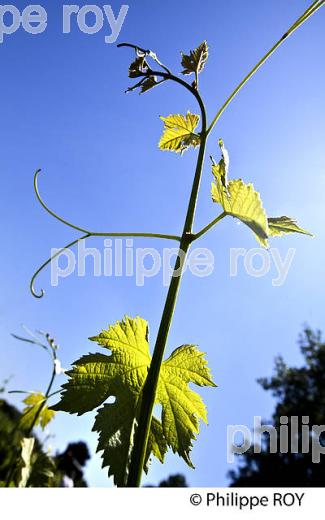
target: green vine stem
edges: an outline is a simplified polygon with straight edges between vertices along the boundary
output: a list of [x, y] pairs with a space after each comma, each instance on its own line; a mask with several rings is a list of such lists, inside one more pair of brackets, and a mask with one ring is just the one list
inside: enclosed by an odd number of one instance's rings
[[[151, 364], [143, 390], [138, 426], [136, 430], [127, 485], [129, 487], [137, 487], [141, 485], [142, 470], [144, 463], [150, 429], [152, 415], [161, 366], [177, 299], [182, 276], [183, 268], [187, 253], [193, 240], [192, 233], [192, 229], [203, 166], [206, 147], [206, 137], [207, 123], [205, 107], [202, 101], [200, 103], [202, 118], [201, 140], [196, 169], [181, 242], [166, 300], [156, 341]], [[197, 93], [196, 97], [200, 95]]]
[[65, 250], [70, 248], [82, 240], [86, 239], [86, 238], [90, 237], [90, 234], [86, 234], [73, 241], [70, 243], [65, 247], [60, 249], [45, 262], [44, 262], [34, 274], [31, 280], [30, 285], [30, 290], [32, 294], [34, 297], [39, 299], [43, 297], [45, 294], [45, 292], [42, 288], [40, 293], [35, 292], [34, 284], [37, 277], [44, 268], [48, 265]]
[[224, 212], [221, 213], [221, 214], [212, 221], [206, 226], [199, 231], [199, 232], [194, 235], [193, 236], [193, 242], [201, 237], [211, 229], [224, 218], [227, 214]]

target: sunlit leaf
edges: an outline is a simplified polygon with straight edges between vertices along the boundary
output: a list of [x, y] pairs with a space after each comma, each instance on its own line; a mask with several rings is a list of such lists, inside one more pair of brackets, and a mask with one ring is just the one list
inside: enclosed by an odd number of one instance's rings
[[[109, 466], [109, 475], [114, 476], [114, 482], [119, 486], [125, 485], [127, 476], [134, 435], [137, 424], [143, 388], [151, 361], [148, 339], [148, 323], [140, 318], [133, 319], [126, 317], [122, 322], [118, 322], [91, 339], [110, 351], [111, 355], [97, 354], [90, 354], [75, 362], [72, 370], [67, 373], [69, 380], [64, 386], [61, 400], [53, 409], [81, 414], [97, 408], [109, 398], [114, 397], [115, 401], [106, 403], [98, 411], [93, 429], [99, 433], [98, 451], [103, 451], [103, 466]], [[168, 446], [185, 459], [188, 464], [192, 465], [189, 455], [193, 440], [199, 430], [199, 419], [206, 421], [206, 410], [201, 397], [188, 387], [189, 382], [204, 386], [214, 386], [209, 369], [202, 353], [195, 346], [187, 345], [177, 349], [162, 365], [155, 402], [162, 405], [162, 417], [153, 417], [144, 466], [144, 470], [148, 470], [148, 464], [151, 454], [163, 462]]]
[[254, 233], [257, 239], [262, 246], [267, 247], [268, 243], [268, 223], [266, 214], [261, 201], [259, 193], [255, 191], [252, 184], [245, 184], [241, 179], [228, 181], [227, 177], [229, 162], [228, 152], [226, 150], [222, 141], [219, 142], [222, 152], [222, 160], [217, 164], [213, 162], [212, 170], [215, 180], [212, 184], [212, 199], [215, 203], [219, 203], [226, 214], [237, 218], [247, 225]]
[[162, 406], [162, 424], [165, 438], [169, 446], [183, 458], [193, 468], [190, 458], [190, 452], [192, 445], [192, 440], [196, 439], [196, 434], [199, 433], [199, 421], [200, 419], [207, 423], [207, 411], [200, 395], [189, 388], [188, 383], [194, 383], [200, 386], [215, 386], [203, 355], [194, 345], [185, 345], [175, 350], [169, 358], [163, 363], [158, 385], [157, 400]]
[[260, 198], [260, 194], [256, 191], [251, 183], [246, 184], [240, 179], [228, 181], [229, 155], [222, 140], [219, 140], [222, 158], [217, 165], [212, 158], [212, 172], [214, 176], [214, 180], [211, 191], [213, 201], [221, 205], [225, 214], [237, 218], [247, 225], [254, 233], [257, 240], [264, 247], [268, 247], [268, 238], [290, 233], [299, 233], [312, 236], [311, 234], [298, 226], [296, 222], [292, 218], [285, 216], [268, 219]]
[[23, 402], [27, 405], [24, 409], [20, 421], [20, 427], [25, 430], [29, 430], [34, 423], [34, 426], [40, 425], [43, 430], [50, 421], [54, 418], [55, 412], [47, 407], [45, 403], [46, 399], [43, 393], [33, 393], [28, 396]]
[[170, 115], [167, 117], [160, 117], [164, 123], [164, 131], [159, 144], [159, 148], [162, 150], [167, 150], [182, 154], [186, 150], [190, 147], [197, 147], [200, 143], [200, 136], [194, 132], [198, 125], [200, 118], [198, 115], [194, 115], [189, 112], [185, 116], [178, 114]]
[[299, 227], [294, 219], [286, 216], [280, 216], [282, 217], [269, 218], [268, 220], [269, 228], [269, 232], [270, 236], [282, 236], [285, 234], [294, 233], [298, 233], [313, 236], [311, 233]]
[[164, 457], [168, 450], [167, 442], [164, 436], [163, 428], [161, 422], [154, 417], [152, 417], [151, 427], [148, 441], [147, 450], [144, 466], [144, 469], [147, 473], [148, 469], [148, 463], [151, 456], [151, 452], [162, 464], [164, 461]]

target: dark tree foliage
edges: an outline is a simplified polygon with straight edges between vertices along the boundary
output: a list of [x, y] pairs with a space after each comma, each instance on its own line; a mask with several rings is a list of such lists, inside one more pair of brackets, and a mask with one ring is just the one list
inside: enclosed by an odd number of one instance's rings
[[181, 488], [186, 487], [188, 487], [188, 485], [185, 477], [181, 474], [174, 474], [159, 482], [158, 486], [154, 486], [150, 484], [143, 487], [151, 488], [156, 487]]
[[[276, 359], [274, 374], [270, 379], [264, 378], [259, 379], [258, 383], [267, 391], [271, 391], [276, 400], [276, 407], [271, 421], [263, 421], [263, 424], [272, 424], [280, 432], [280, 416], [288, 416], [288, 428], [289, 448], [288, 453], [280, 453], [278, 448], [276, 453], [270, 453], [270, 437], [268, 433], [262, 434], [262, 448], [261, 453], [254, 453], [254, 448], [240, 456], [239, 469], [229, 472], [231, 486], [248, 487], [266, 487], [270, 486], [283, 487], [299, 486], [310, 487], [325, 486], [325, 457], [320, 455], [320, 463], [312, 463], [312, 442], [311, 426], [325, 424], [325, 344], [319, 331], [315, 332], [306, 327], [299, 339], [299, 345], [304, 361], [303, 367], [288, 367], [281, 356]], [[307, 448], [309, 443], [309, 453], [302, 453], [302, 417], [309, 417], [309, 442], [307, 437]], [[298, 431], [298, 453], [291, 453], [290, 443], [291, 431]], [[325, 436], [321, 434], [320, 439], [321, 445], [325, 447]], [[298, 428], [294, 426], [294, 421], [298, 422]]]
[[15, 428], [15, 426], [19, 419], [21, 414], [16, 408], [10, 405], [4, 400], [0, 398], [0, 481], [5, 481], [13, 450], [17, 450], [17, 454], [18, 456], [20, 443], [23, 437], [23, 433]]
[[179, 488], [184, 487], [188, 487], [185, 477], [181, 474], [176, 474], [170, 476], [166, 479], [162, 481], [159, 483], [159, 487], [166, 487], [173, 488], [177, 487]]
[[60, 454], [56, 457], [56, 464], [57, 470], [70, 479], [73, 483], [73, 487], [87, 487], [87, 484], [83, 477], [83, 469], [90, 457], [89, 451], [87, 445], [81, 441], [77, 443], [70, 443], [64, 452]]

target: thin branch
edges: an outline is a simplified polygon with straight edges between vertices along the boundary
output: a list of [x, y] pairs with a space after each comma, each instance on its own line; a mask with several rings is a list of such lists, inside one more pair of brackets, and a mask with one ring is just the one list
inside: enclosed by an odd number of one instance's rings
[[41, 342], [34, 340], [29, 339], [12, 333], [11, 336], [16, 339], [21, 341], [36, 345], [40, 346], [41, 347], [46, 350], [47, 350], [47, 346], [43, 345]]
[[146, 50], [136, 45], [124, 42], [117, 45], [117, 48], [127, 47], [132, 48], [134, 49], [136, 53], [139, 51], [145, 55], [153, 59], [161, 68], [165, 70], [166, 73], [171, 75], [172, 74], [169, 68], [164, 65], [158, 58], [156, 54], [152, 51], [150, 50]]
[[8, 391], [8, 394], [32, 394], [37, 392], [30, 391], [16, 390], [15, 390]]
[[89, 237], [91, 235], [87, 234], [80, 237], [69, 244], [65, 247], [60, 249], [45, 262], [41, 265], [41, 266], [34, 274], [31, 280], [30, 285], [30, 290], [32, 294], [35, 298], [41, 299], [44, 296], [45, 292], [42, 288], [40, 293], [36, 293], [35, 289], [34, 288], [34, 284], [37, 277], [46, 266], [50, 264], [52, 260], [53, 260], [58, 256], [65, 250], [70, 248], [76, 244], [80, 241], [85, 239]]
[[[45, 292], [42, 288], [40, 293], [36, 293], [34, 286], [37, 276], [57, 257], [63, 252], [68, 249], [69, 249], [81, 241], [91, 237], [117, 237], [154, 238], [173, 240], [180, 242], [181, 241], [181, 237], [174, 235], [155, 234], [147, 233], [88, 233], [71, 242], [66, 246], [60, 249], [45, 262], [41, 265], [39, 269], [35, 272], [31, 280], [30, 285], [30, 291], [34, 297], [40, 299], [44, 296]], [[29, 340], [24, 341], [29, 341], [33, 344], [33, 341]]]
[[150, 50], [144, 49], [137, 45], [136, 45], [129, 43], [123, 42], [119, 44], [117, 44], [117, 48], [128, 47], [134, 49], [136, 52], [139, 51], [146, 55], [148, 55], [150, 52]]
[[128, 232], [116, 233], [106, 232], [102, 233], [94, 232], [90, 232], [89, 235], [91, 237], [119, 237], [142, 238], [156, 238], [176, 241], [180, 242], [181, 238], [180, 236], [176, 235], [165, 234], [153, 233], [126, 233]]
[[52, 393], [51, 392], [48, 396], [48, 398], [49, 400], [52, 396], [62, 393], [62, 389], [56, 391]]
[[[40, 169], [36, 171], [34, 178], [34, 187], [37, 198], [40, 203], [45, 210], [52, 216], [67, 226], [75, 230], [79, 231], [83, 233], [88, 237], [92, 236], [103, 237], [127, 237], [160, 238], [179, 241], [182, 240], [180, 236], [169, 234], [152, 233], [140, 232], [103, 232], [91, 231], [81, 227], [77, 226], [66, 220], [61, 217], [48, 207], [42, 198], [39, 191], [38, 182], [38, 177], [41, 171]], [[77, 242], [75, 241], [71, 244], [73, 245]], [[70, 246], [68, 246], [63, 249], [66, 249]], [[83, 240], [81, 238], [77, 240]]]
[[195, 241], [206, 233], [220, 221], [227, 215], [225, 212], [223, 212], [206, 226], [203, 228], [197, 233], [193, 235], [192, 240]]
[[209, 127], [207, 132], [209, 135], [225, 110], [232, 101], [243, 87], [249, 80], [277, 49], [290, 35], [321, 7], [325, 4], [325, 0], [318, 1], [313, 3], [297, 20], [288, 30], [251, 70], [239, 84], [236, 88], [228, 98], [219, 110]]
[[69, 222], [58, 215], [47, 206], [43, 200], [39, 192], [38, 183], [38, 177], [41, 172], [41, 168], [37, 170], [34, 176], [34, 189], [38, 200], [44, 209], [52, 216], [67, 226], [86, 234], [89, 234], [89, 231], [85, 229], [75, 225]]
[[205, 107], [202, 99], [198, 91], [188, 83], [180, 78], [172, 74], [168, 74], [160, 71], [153, 71], [152, 69], [152, 71], [142, 74], [146, 77], [153, 76], [151, 75], [159, 76], [168, 80], [168, 79], [177, 83], [187, 89], [196, 99], [199, 105], [201, 113], [205, 113]]

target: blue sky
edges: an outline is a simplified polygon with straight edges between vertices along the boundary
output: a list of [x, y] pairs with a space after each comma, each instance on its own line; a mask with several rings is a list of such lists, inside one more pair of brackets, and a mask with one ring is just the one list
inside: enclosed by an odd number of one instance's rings
[[[10, 388], [41, 390], [47, 385], [50, 369], [46, 355], [9, 337], [11, 332], [19, 332], [21, 323], [53, 333], [61, 346], [60, 357], [64, 366], [97, 347], [86, 339], [125, 315], [140, 315], [149, 321], [152, 344], [158, 328], [166, 292], [159, 276], [148, 280], [138, 289], [133, 278], [93, 278], [90, 262], [86, 278], [73, 275], [61, 281], [57, 288], [50, 287], [50, 270], [43, 271], [35, 286], [47, 289], [43, 300], [34, 300], [29, 291], [29, 281], [36, 268], [49, 256], [51, 248], [67, 245], [77, 234], [48, 216], [37, 202], [33, 192], [33, 171], [42, 166], [40, 188], [45, 200], [57, 212], [78, 225], [100, 230], [181, 233], [191, 186], [196, 152], [191, 150], [182, 157], [157, 150], [162, 124], [158, 116], [197, 110], [194, 100], [178, 86], [165, 85], [143, 96], [122, 94], [130, 82], [126, 74], [133, 53], [104, 42], [108, 27], [96, 35], [85, 35], [74, 26], [70, 35], [62, 35], [62, 2], [42, 2], [49, 15], [47, 32], [36, 37], [21, 31], [7, 37], [0, 46], [1, 95], [0, 157], [2, 242], [0, 320], [1, 357], [0, 379], [15, 374]], [[325, 252], [324, 207], [325, 174], [324, 139], [325, 104], [324, 37], [325, 12], [323, 8], [288, 40], [242, 91], [219, 122], [210, 140], [208, 152], [219, 158], [217, 139], [223, 137], [231, 158], [230, 176], [254, 182], [270, 215], [287, 214], [298, 219], [301, 225], [315, 234], [315, 238], [294, 236], [272, 241], [284, 257], [290, 247], [297, 251], [284, 286], [272, 287], [275, 267], [263, 278], [249, 277], [240, 263], [238, 277], [229, 277], [229, 248], [257, 246], [249, 230], [231, 220], [224, 221], [197, 244], [213, 251], [216, 266], [211, 277], [201, 279], [185, 273], [168, 343], [168, 353], [183, 343], [195, 343], [206, 353], [218, 388], [200, 390], [209, 409], [209, 427], [204, 426], [193, 450], [194, 472], [173, 454], [164, 466], [154, 463], [145, 482], [155, 483], [172, 473], [183, 472], [192, 486], [226, 486], [227, 461], [226, 432], [227, 424], [253, 425], [254, 416], [270, 417], [274, 401], [256, 384], [256, 377], [271, 375], [274, 357], [280, 352], [291, 365], [302, 361], [295, 341], [304, 323], [325, 329], [323, 304]], [[153, 50], [176, 72], [180, 71], [180, 50], [188, 51], [207, 38], [211, 57], [199, 84], [211, 119], [238, 82], [308, 6], [308, 1], [254, 0], [161, 2], [128, 0], [129, 10], [118, 41], [129, 41]], [[60, 413], [51, 427], [54, 449], [63, 449], [68, 441], [85, 439], [95, 452], [96, 434], [90, 433], [93, 417], [91, 413], [80, 418]], [[214, 218], [218, 210], [210, 198], [211, 175], [208, 160], [204, 171], [195, 226], [197, 230]], [[107, 486], [106, 470], [100, 471], [98, 455], [86, 468], [89, 485]], [[161, 249], [169, 244], [140, 238], [135, 245]], [[102, 241], [94, 238], [86, 245], [102, 247]], [[114, 1], [112, 6], [116, 14], [121, 3]], [[29, 3], [19, 2], [20, 9]]]

